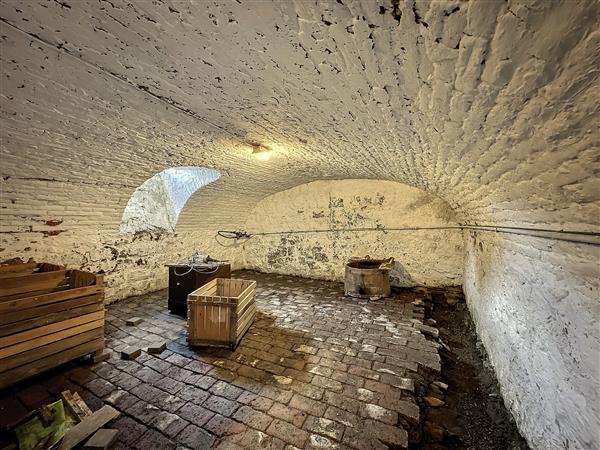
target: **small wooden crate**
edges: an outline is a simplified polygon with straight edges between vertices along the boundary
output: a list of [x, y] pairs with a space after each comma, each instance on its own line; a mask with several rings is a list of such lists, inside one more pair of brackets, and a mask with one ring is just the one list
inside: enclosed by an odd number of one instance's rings
[[255, 300], [256, 282], [244, 280], [216, 278], [188, 295], [188, 341], [191, 346], [203, 346], [236, 348], [239, 342], [254, 320], [256, 312]]
[[62, 267], [45, 264], [29, 263], [20, 267], [0, 266], [0, 390], [16, 382], [85, 355], [102, 352], [104, 346], [104, 294], [103, 277], [79, 270], [66, 270]]

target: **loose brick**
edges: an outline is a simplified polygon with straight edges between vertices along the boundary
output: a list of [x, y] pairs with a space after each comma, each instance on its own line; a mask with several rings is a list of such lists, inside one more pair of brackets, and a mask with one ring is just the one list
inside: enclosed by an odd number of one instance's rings
[[138, 317], [131, 317], [126, 320], [126, 325], [133, 326], [139, 325], [143, 320], [142, 318]]
[[135, 359], [141, 355], [141, 348], [137, 347], [130, 346], [125, 348], [121, 351], [121, 358], [123, 359], [130, 360]]

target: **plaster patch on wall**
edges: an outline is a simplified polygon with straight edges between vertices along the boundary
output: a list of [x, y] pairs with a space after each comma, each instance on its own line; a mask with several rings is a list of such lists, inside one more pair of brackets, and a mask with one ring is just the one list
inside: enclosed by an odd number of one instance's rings
[[[246, 267], [260, 270], [333, 280], [343, 280], [345, 262], [352, 257], [382, 258], [392, 256], [397, 260], [391, 273], [392, 284], [398, 286], [433, 285], [457, 285], [461, 283], [463, 250], [460, 230], [419, 230], [385, 231], [390, 228], [404, 228], [450, 226], [457, 225], [452, 209], [442, 200], [417, 189], [395, 182], [371, 180], [329, 180], [309, 183], [269, 196], [257, 204], [246, 223], [246, 229], [251, 232], [296, 231], [324, 231], [328, 232], [294, 233], [253, 237], [244, 244], [244, 263]], [[361, 231], [342, 231], [360, 228]]]

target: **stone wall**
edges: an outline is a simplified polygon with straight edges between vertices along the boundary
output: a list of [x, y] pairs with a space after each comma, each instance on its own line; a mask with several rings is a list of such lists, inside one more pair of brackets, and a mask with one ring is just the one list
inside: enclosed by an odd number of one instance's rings
[[465, 232], [466, 257], [464, 288], [474, 322], [496, 372], [507, 407], [513, 414], [521, 431], [527, 438], [532, 447], [538, 449], [598, 449], [600, 422], [600, 329], [600, 272], [598, 264], [600, 253], [599, 247], [529, 237], [483, 233]]
[[54, 180], [24, 179], [17, 177], [5, 177], [0, 182], [0, 205], [2, 209], [0, 241], [0, 262], [14, 257], [26, 261], [31, 258], [40, 262], [50, 262], [105, 274], [107, 302], [167, 287], [167, 270], [165, 264], [187, 257], [196, 252], [208, 253], [223, 258], [234, 259], [234, 249], [219, 246], [214, 238], [213, 223], [174, 233], [150, 231], [127, 234], [120, 233], [121, 216], [129, 199], [134, 190], [121, 184], [95, 183], [85, 184]]
[[[462, 234], [459, 230], [407, 230], [399, 231], [340, 231], [325, 233], [303, 233], [254, 236], [243, 245], [244, 266], [251, 269], [333, 280], [343, 280], [345, 263], [352, 256], [377, 258], [394, 257], [397, 264], [391, 274], [393, 285], [401, 286], [461, 284], [463, 259]], [[250, 233], [288, 231], [335, 230], [371, 228], [376, 229], [457, 226], [455, 214], [445, 201], [422, 191], [396, 182], [369, 180], [339, 180], [335, 181], [317, 181], [277, 193], [259, 202], [250, 214], [244, 228]]]

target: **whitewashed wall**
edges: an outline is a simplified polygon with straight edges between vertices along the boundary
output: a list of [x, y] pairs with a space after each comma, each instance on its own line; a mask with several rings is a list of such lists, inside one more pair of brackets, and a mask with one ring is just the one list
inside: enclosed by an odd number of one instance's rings
[[[252, 237], [243, 247], [244, 265], [249, 268], [333, 280], [343, 280], [345, 263], [352, 257], [395, 258], [396, 264], [391, 274], [393, 284], [399, 286], [431, 285], [461, 285], [463, 266], [463, 246], [461, 230], [406, 230], [385, 232], [379, 231], [282, 234]], [[270, 196], [259, 202], [251, 212], [244, 227], [250, 232], [302, 231], [311, 230], [337, 230], [363, 228], [443, 227], [457, 225], [455, 214], [446, 202], [422, 191], [396, 182], [370, 180], [333, 180], [312, 182]]]
[[[493, 1], [328, 1], [230, 2], [113, 0], [106, 2], [64, 0], [60, 2], [4, 0], [0, 5], [1, 20], [0, 171], [2, 176], [0, 259], [31, 256], [106, 271], [112, 299], [164, 286], [162, 263], [200, 248], [221, 257], [239, 255], [239, 248], [218, 246], [213, 239], [216, 229], [241, 228], [257, 202], [272, 194], [320, 179], [379, 179], [406, 183], [445, 200], [465, 221], [489, 224], [597, 230], [599, 217], [598, 144], [599, 1], [526, 0]], [[575, 388], [564, 389], [555, 401], [565, 404], [558, 420], [549, 398], [539, 408], [538, 374], [563, 374], [561, 359], [569, 359], [568, 346], [557, 345], [555, 358], [533, 353], [537, 342], [563, 342], [557, 327], [539, 327], [537, 321], [519, 322], [524, 292], [568, 286], [574, 316], [586, 318], [598, 303], [582, 289], [593, 280], [594, 255], [555, 247], [543, 254], [529, 241], [518, 248], [539, 272], [521, 271], [521, 256], [502, 265], [493, 258], [469, 257], [465, 277], [470, 305], [521, 429], [535, 450], [562, 450], [568, 438], [574, 448], [598, 448], [598, 442], [588, 440], [589, 418], [579, 405], [592, 403]], [[205, 166], [220, 171], [222, 178], [189, 198], [177, 225], [178, 236], [149, 236], [133, 241], [118, 234], [120, 220], [130, 195], [147, 179], [168, 167]], [[586, 324], [574, 319], [567, 328], [574, 348], [589, 349]], [[251, 159], [249, 141], [271, 146], [274, 155], [267, 163]], [[497, 321], [498, 313], [510, 325], [518, 322], [522, 341], [504, 336]], [[600, 378], [597, 365], [580, 365], [576, 372], [585, 380]], [[534, 310], [546, 310], [549, 296], [528, 296]], [[554, 307], [545, 319], [552, 323], [563, 320], [563, 311]], [[494, 280], [472, 286], [483, 271]]]
[[477, 330], [487, 350], [501, 386], [505, 402], [534, 449], [597, 449], [599, 444], [600, 416], [600, 247], [519, 236], [465, 232], [466, 258], [464, 289]]

